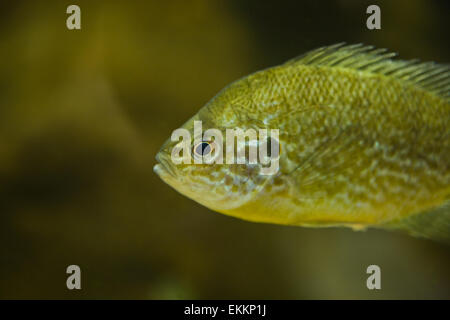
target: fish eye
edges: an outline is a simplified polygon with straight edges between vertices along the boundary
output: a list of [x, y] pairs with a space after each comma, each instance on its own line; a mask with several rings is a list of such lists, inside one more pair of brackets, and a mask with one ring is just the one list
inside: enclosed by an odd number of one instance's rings
[[209, 154], [213, 149], [213, 148], [210, 142], [206, 141], [203, 141], [194, 146], [193, 151], [194, 155], [196, 155], [200, 157], [202, 157]]

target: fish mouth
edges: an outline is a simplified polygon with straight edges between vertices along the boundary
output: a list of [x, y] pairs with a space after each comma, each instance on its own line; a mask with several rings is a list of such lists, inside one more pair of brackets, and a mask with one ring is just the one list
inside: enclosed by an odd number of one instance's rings
[[173, 179], [174, 177], [175, 179], [176, 175], [171, 165], [168, 160], [159, 153], [158, 153], [155, 158], [158, 163], [153, 167], [154, 172], [158, 174], [159, 175], [161, 175], [161, 173], [165, 173], [169, 174]]

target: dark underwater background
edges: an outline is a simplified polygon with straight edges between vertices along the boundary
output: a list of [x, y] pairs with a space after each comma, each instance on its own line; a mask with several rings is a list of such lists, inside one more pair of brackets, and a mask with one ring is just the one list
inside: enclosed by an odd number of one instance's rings
[[[0, 10], [0, 298], [120, 299], [450, 299], [450, 247], [397, 233], [374, 230], [355, 232], [348, 229], [312, 229], [252, 223], [215, 213], [174, 191], [153, 173], [154, 157], [162, 143], [225, 85], [249, 73], [281, 63], [310, 49], [339, 42], [370, 44], [399, 52], [401, 58], [450, 63], [450, 51], [448, 39], [450, 2], [446, 1], [413, 0], [409, 1], [301, 1], [213, 0], [124, 1], [1, 1]], [[369, 291], [366, 286], [366, 267], [372, 264], [381, 266], [382, 289]], [[73, 264], [81, 266], [81, 290], [66, 289], [66, 267]], [[75, 3], [81, 7], [81, 30], [67, 30], [66, 7]], [[368, 30], [366, 9], [372, 3], [381, 7], [381, 30]]]

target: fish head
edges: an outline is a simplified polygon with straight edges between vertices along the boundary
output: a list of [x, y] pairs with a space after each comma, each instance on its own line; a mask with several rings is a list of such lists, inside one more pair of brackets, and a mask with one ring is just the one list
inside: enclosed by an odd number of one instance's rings
[[[155, 165], [154, 170], [162, 180], [182, 194], [215, 211], [224, 213], [241, 206], [246, 203], [258, 193], [270, 177], [264, 169], [265, 164], [250, 161], [249, 145], [253, 143], [260, 143], [254, 141], [233, 139], [234, 150], [232, 162], [228, 157], [227, 129], [234, 130], [234, 123], [222, 121], [217, 117], [212, 120], [207, 108], [188, 121], [181, 127], [188, 133], [184, 138], [190, 139], [189, 146], [180, 146], [180, 139], [173, 139], [173, 136], [165, 142], [155, 158], [159, 163]], [[206, 140], [205, 135], [209, 129], [222, 132], [220, 140], [216, 135]], [[196, 121], [201, 121], [203, 134], [200, 138], [194, 129]], [[237, 161], [238, 150], [244, 150], [242, 161]], [[222, 163], [217, 158], [220, 154], [222, 158]]]

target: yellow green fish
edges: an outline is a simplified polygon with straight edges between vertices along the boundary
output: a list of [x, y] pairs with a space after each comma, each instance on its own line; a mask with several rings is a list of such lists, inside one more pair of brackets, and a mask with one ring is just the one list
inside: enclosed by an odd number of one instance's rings
[[157, 156], [158, 163], [153, 170], [167, 183], [182, 194], [215, 211], [250, 221], [314, 227], [331, 226], [347, 226], [356, 230], [371, 227], [402, 230], [414, 235], [450, 243], [450, 70], [447, 65], [392, 59], [396, 54], [372, 46], [336, 44], [314, 50], [280, 65], [254, 73], [234, 82], [223, 89], [194, 116], [182, 126], [193, 135], [194, 121], [201, 121], [204, 129], [213, 128], [223, 130], [231, 128], [279, 129], [279, 170], [274, 175], [261, 175], [261, 164], [175, 164], [171, 159], [172, 148], [179, 142], [170, 139], [164, 144]]

